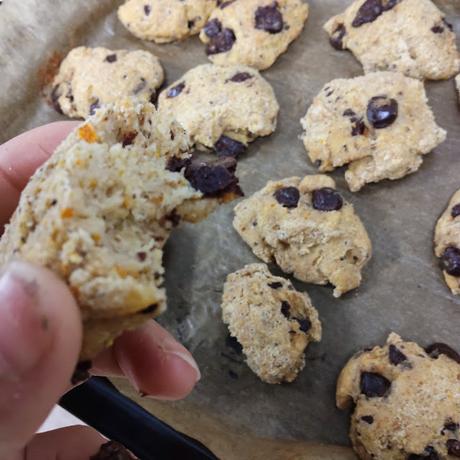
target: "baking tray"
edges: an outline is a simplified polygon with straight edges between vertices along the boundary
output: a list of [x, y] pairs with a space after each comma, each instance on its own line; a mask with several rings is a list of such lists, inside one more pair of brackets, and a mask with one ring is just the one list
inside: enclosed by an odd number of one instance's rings
[[[175, 231], [166, 248], [167, 286], [170, 308], [159, 320], [193, 352], [204, 376], [188, 400], [177, 403], [157, 402], [140, 398], [121, 380], [116, 384], [146, 408], [180, 430], [200, 439], [222, 458], [304, 458], [353, 459], [349, 449], [320, 447], [316, 444], [348, 446], [348, 414], [336, 410], [334, 400], [335, 384], [340, 369], [357, 349], [384, 342], [390, 330], [424, 345], [441, 340], [459, 349], [460, 300], [452, 296], [444, 284], [432, 246], [434, 224], [454, 191], [460, 187], [460, 117], [454, 82], [450, 80], [425, 84], [438, 123], [449, 132], [447, 141], [426, 158], [419, 172], [401, 180], [370, 185], [355, 195], [347, 191], [341, 169], [332, 174], [345, 197], [354, 204], [372, 239], [375, 254], [365, 269], [362, 286], [338, 300], [333, 298], [331, 288], [293, 282], [297, 288], [309, 293], [323, 323], [323, 340], [308, 347], [306, 368], [294, 383], [273, 386], [262, 383], [249, 369], [227, 339], [227, 331], [221, 320], [220, 305], [223, 283], [227, 274], [257, 260], [232, 228], [233, 203], [221, 207], [206, 221], [194, 226], [186, 225]], [[44, 103], [41, 92], [53, 71], [53, 64], [73, 46], [84, 45], [151, 50], [161, 59], [169, 84], [195, 65], [207, 62], [203, 46], [196, 37], [177, 44], [156, 45], [140, 41], [131, 36], [116, 19], [115, 9], [120, 2], [105, 0], [5, 1], [0, 8], [0, 142], [30, 127], [63, 118]], [[254, 142], [239, 163], [238, 171], [244, 191], [249, 196], [270, 180], [315, 172], [298, 137], [302, 131], [299, 120], [323, 85], [334, 78], [360, 76], [363, 70], [350, 53], [336, 51], [329, 44], [322, 26], [329, 17], [342, 11], [350, 2], [346, 0], [310, 0], [310, 15], [303, 33], [263, 76], [273, 85], [281, 107], [278, 128], [272, 136]], [[437, 4], [445, 11], [460, 37], [460, 3], [455, 0], [438, 0]]]

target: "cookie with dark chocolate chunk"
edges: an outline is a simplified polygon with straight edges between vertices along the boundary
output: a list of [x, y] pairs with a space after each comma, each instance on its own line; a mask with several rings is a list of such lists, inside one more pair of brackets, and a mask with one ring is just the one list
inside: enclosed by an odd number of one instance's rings
[[457, 352], [447, 345], [438, 343], [424, 349], [415, 343], [402, 340], [397, 334], [391, 333], [383, 347], [378, 346], [357, 354], [348, 361], [338, 378], [336, 397], [338, 407], [342, 409], [354, 405], [351, 421], [350, 437], [357, 456], [362, 460], [376, 459], [407, 460], [439, 460], [458, 456], [460, 452], [460, 444], [457, 438], [460, 419], [460, 358]]
[[206, 45], [206, 54], [211, 61], [219, 65], [238, 64], [243, 64], [262, 70], [271, 66], [281, 54], [285, 52], [292, 41], [296, 39], [301, 32], [308, 15], [308, 5], [302, 0], [231, 0], [221, 2], [219, 7], [213, 11], [200, 34], [200, 38]]

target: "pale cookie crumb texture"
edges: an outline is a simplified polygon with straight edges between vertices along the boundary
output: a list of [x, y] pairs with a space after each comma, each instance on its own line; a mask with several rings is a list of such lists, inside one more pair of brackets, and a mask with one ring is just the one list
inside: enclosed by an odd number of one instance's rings
[[96, 110], [106, 105], [120, 102], [128, 98], [132, 99], [133, 103], [144, 103], [156, 101], [157, 90], [161, 85], [164, 79], [164, 72], [157, 57], [147, 51], [139, 50], [134, 51], [120, 50], [111, 50], [104, 48], [95, 48], [79, 47], [72, 50], [62, 62], [58, 73], [53, 82], [50, 98], [53, 105], [57, 111], [73, 118], [86, 118], [94, 114]]
[[70, 134], [45, 164], [37, 170], [22, 193], [19, 204], [0, 241], [0, 261], [2, 265], [15, 258], [20, 258], [49, 268], [67, 282], [80, 307], [84, 324], [84, 339], [80, 359], [86, 362], [111, 343], [123, 330], [137, 326], [166, 309], [162, 262], [163, 247], [172, 229], [181, 221], [196, 222], [207, 216], [219, 202], [230, 199], [240, 194], [234, 172], [236, 161], [230, 159], [207, 165], [192, 161], [188, 153], [189, 139], [177, 124], [164, 116], [159, 117], [151, 104], [134, 107], [129, 103], [100, 111]]
[[345, 178], [351, 191], [359, 191], [364, 185], [386, 179], [395, 180], [419, 170], [424, 156], [445, 140], [446, 132], [436, 124], [433, 114], [429, 106], [423, 83], [398, 73], [386, 72], [377, 72], [350, 79], [338, 79], [326, 84], [313, 101], [301, 123], [304, 129], [302, 138], [309, 157], [322, 173], [348, 164]]
[[305, 365], [305, 350], [310, 342], [320, 342], [322, 330], [317, 311], [312, 305], [308, 295], [295, 290], [290, 281], [272, 275], [265, 264], [251, 264], [236, 272], [228, 275], [224, 288], [222, 308], [223, 320], [228, 326], [231, 334], [241, 344], [249, 366], [264, 382], [274, 384], [293, 381]]
[[446, 282], [453, 294], [460, 295], [460, 189], [452, 197], [447, 208], [438, 220], [435, 230], [434, 241], [435, 251], [435, 255], [440, 258], [441, 267]]
[[370, 241], [364, 226], [351, 205], [335, 189], [335, 182], [330, 177], [323, 175], [314, 175], [303, 178], [293, 177], [277, 181], [269, 181], [265, 187], [235, 207], [234, 227], [243, 239], [251, 248], [255, 255], [267, 263], [274, 262], [286, 273], [291, 274], [301, 281], [323, 285], [330, 283], [335, 286], [334, 296], [338, 297], [360, 285], [362, 277], [361, 271], [370, 258], [372, 250]]
[[415, 343], [403, 341], [397, 334], [391, 333], [383, 347], [377, 346], [358, 353], [346, 364], [339, 377], [337, 385], [337, 406], [343, 410], [354, 404], [354, 411], [351, 417], [350, 437], [354, 448], [361, 460], [446, 460], [460, 457], [460, 436], [459, 432], [460, 420], [460, 357], [456, 351], [443, 343], [435, 343], [424, 349]]
[[216, 0], [129, 0], [118, 9], [118, 17], [123, 24], [132, 34], [141, 39], [153, 41], [157, 43], [166, 43], [183, 39], [196, 34], [201, 30], [211, 13], [218, 3]]
[[333, 17], [324, 26], [330, 37], [331, 44], [338, 50], [347, 49], [351, 51], [364, 67], [365, 73], [383, 70], [396, 71], [415, 78], [436, 80], [449, 78], [458, 73], [460, 64], [459, 55], [456, 45], [456, 37], [451, 24], [445, 20], [445, 16], [431, 0], [355, 0], [343, 13]]
[[218, 7], [213, 12], [200, 34], [200, 38], [206, 45], [206, 53], [211, 61], [219, 65], [241, 63], [262, 70], [271, 66], [281, 54], [285, 52], [292, 41], [296, 39], [302, 31], [309, 12], [308, 4], [301, 0], [221, 0]]
[[271, 134], [276, 128], [279, 106], [272, 87], [260, 74], [257, 70], [241, 65], [219, 66], [211, 64], [204, 64], [189, 71], [163, 91], [159, 97], [159, 110], [168, 112], [177, 120], [190, 136], [193, 143], [212, 149], [219, 155], [236, 157], [245, 151], [247, 144], [257, 138]]

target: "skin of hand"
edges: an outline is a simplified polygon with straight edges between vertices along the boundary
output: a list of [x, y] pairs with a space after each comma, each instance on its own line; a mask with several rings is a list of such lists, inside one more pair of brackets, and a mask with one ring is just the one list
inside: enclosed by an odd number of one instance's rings
[[[69, 389], [70, 380], [77, 363], [81, 343], [82, 329], [79, 309], [66, 284], [49, 270], [21, 261], [14, 261], [0, 270], [0, 458], [7, 460], [41, 460], [45, 459], [86, 460], [96, 453], [106, 440], [89, 427], [70, 427], [36, 435], [35, 433], [61, 395]], [[155, 398], [170, 400], [180, 399], [189, 394], [200, 377], [200, 371], [191, 354], [157, 323], [152, 321], [139, 329], [123, 334], [112, 346], [93, 361], [93, 375], [125, 376], [138, 391]], [[57, 146], [77, 124], [73, 122], [58, 122], [26, 132], [0, 146], [0, 225], [7, 224], [18, 203], [21, 192], [31, 175], [50, 156]]]

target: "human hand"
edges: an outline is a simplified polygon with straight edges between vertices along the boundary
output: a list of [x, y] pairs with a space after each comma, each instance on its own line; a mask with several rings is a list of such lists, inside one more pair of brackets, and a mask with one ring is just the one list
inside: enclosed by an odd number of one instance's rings
[[[59, 398], [69, 389], [71, 377], [76, 366], [81, 345], [82, 329], [79, 309], [66, 284], [49, 270], [24, 262], [13, 262], [0, 271], [0, 458], [6, 460], [41, 460], [58, 458], [62, 460], [85, 460], [94, 455], [106, 440], [89, 427], [73, 427], [56, 430], [33, 436]], [[151, 321], [140, 329], [125, 333], [115, 341], [114, 345], [93, 361], [92, 374], [99, 375], [125, 376], [138, 391], [159, 399], [181, 399], [190, 392], [200, 377], [199, 369], [190, 353], [156, 322]], [[21, 191], [34, 171], [47, 159], [57, 146], [77, 124], [73, 122], [58, 122], [28, 132], [0, 146], [0, 225], [4, 227], [17, 205]]]

